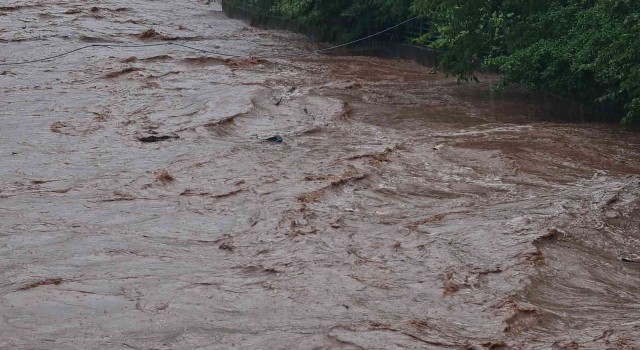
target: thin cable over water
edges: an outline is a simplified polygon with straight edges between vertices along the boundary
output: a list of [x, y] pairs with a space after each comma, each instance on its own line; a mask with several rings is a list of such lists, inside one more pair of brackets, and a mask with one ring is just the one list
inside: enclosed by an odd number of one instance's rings
[[68, 51], [58, 54], [38, 59], [22, 61], [18, 62], [0, 63], [0, 66], [21, 65], [42, 62], [51, 60], [69, 55], [73, 53], [91, 48], [97, 47], [118, 48], [133, 48], [146, 47], [163, 46], [167, 43], [160, 43], [156, 44], [94, 44], [88, 45]]
[[420, 17], [416, 16], [378, 32], [349, 42], [321, 49], [298, 53], [293, 53], [277, 55], [269, 55], [257, 56], [249, 54], [239, 55], [207, 50], [180, 43], [172, 42], [167, 42], [152, 44], [94, 44], [88, 45], [58, 54], [38, 59], [28, 60], [16, 62], [12, 62], [0, 63], [0, 66], [7, 66], [22, 65], [48, 61], [69, 55], [73, 53], [88, 49], [101, 47], [104, 48], [136, 48], [147, 47], [170, 46], [175, 46], [203, 53], [213, 54], [224, 57], [245, 58], [257, 58], [261, 59], [278, 58], [303, 57], [312, 55], [344, 47], [375, 37], [385, 33], [403, 25]]
[[[304, 53], [298, 54], [296, 55], [300, 56], [304, 56], [319, 53], [344, 47], [353, 44], [375, 37], [385, 33], [403, 25], [411, 21], [416, 20], [420, 16], [415, 16], [391, 27], [387, 28], [383, 30], [365, 37], [358, 39], [342, 44], [323, 49], [320, 49]], [[287, 57], [294, 56], [297, 54], [290, 54], [290, 56], [284, 55], [279, 57]], [[279, 56], [271, 56], [275, 58]], [[263, 58], [269, 58], [268, 56]]]

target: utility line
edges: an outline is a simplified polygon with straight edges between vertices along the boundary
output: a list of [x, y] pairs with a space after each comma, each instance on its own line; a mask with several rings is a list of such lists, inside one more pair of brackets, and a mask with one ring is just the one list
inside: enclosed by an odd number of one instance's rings
[[[403, 25], [420, 17], [421, 16], [415, 16], [391, 27], [387, 28], [383, 30], [365, 37], [358, 39], [342, 44], [322, 49], [320, 49], [299, 54], [293, 54], [273, 57], [286, 57], [305, 56], [315, 54], [340, 48], [356, 43], [378, 36], [394, 29]], [[270, 58], [268, 57], [258, 57], [261, 58]]]
[[22, 65], [40, 62], [52, 60], [58, 58], [69, 55], [73, 53], [91, 48], [98, 47], [106, 47], [110, 48], [121, 47], [130, 48], [145, 47], [162, 46], [166, 43], [160, 43], [158, 44], [94, 44], [88, 45], [68, 51], [58, 54], [38, 59], [17, 62], [1, 63], [0, 62], [0, 66]]
[[94, 44], [88, 45], [58, 54], [38, 59], [29, 60], [14, 62], [0, 62], [0, 66], [8, 66], [23, 65], [53, 60], [77, 52], [92, 48], [139, 48], [148, 47], [171, 46], [175, 46], [199, 52], [212, 54], [225, 57], [244, 58], [257, 58], [261, 59], [278, 58], [301, 57], [308, 56], [344, 47], [375, 37], [392, 30], [420, 17], [416, 16], [378, 32], [346, 43], [325, 48], [306, 52], [275, 55], [265, 55], [261, 56], [228, 54], [215, 51], [207, 50], [176, 42], [168, 42], [152, 44]]

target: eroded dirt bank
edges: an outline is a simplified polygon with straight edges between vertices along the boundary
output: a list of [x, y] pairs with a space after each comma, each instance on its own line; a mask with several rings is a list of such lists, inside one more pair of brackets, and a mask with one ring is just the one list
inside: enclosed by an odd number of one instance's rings
[[[304, 59], [222, 59], [174, 47], [116, 49], [98, 48], [50, 62], [0, 68], [0, 349], [637, 349], [640, 345], [640, 136], [611, 126], [538, 122], [540, 107], [517, 96], [489, 97], [484, 86], [456, 86], [455, 81], [409, 62], [367, 58], [318, 56]], [[291, 33], [258, 30], [224, 16], [217, 7], [194, 1], [27, 1], [5, 0], [0, 7], [0, 61], [13, 61], [53, 54], [89, 43], [143, 43], [176, 42], [227, 53], [268, 55], [312, 49], [314, 45]], [[279, 134], [285, 143], [271, 144], [256, 140]]]

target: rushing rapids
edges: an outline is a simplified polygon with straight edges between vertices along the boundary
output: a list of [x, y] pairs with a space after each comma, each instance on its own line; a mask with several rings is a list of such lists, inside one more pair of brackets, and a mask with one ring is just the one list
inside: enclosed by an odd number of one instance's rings
[[[516, 93], [491, 97], [488, 90], [495, 77], [483, 77], [481, 85], [463, 85], [411, 62], [366, 57], [328, 56], [254, 59], [249, 54], [266, 57], [309, 51], [317, 46], [296, 34], [256, 29], [225, 17], [218, 5], [195, 1], [107, 0], [4, 0], [0, 8], [0, 62], [13, 62], [53, 55], [91, 43], [143, 44], [172, 42], [244, 57], [226, 58], [169, 45], [140, 48], [97, 47], [46, 62], [0, 68], [0, 349], [636, 349], [640, 347], [640, 136], [615, 126], [544, 121], [541, 105]], [[259, 142], [278, 135], [284, 142]]]

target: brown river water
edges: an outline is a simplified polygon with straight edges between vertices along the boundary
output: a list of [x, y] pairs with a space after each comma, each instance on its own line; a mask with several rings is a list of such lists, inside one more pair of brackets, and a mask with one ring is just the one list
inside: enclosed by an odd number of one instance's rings
[[[481, 85], [458, 85], [453, 79], [408, 61], [361, 57], [315, 55], [307, 58], [224, 59], [173, 45], [142, 48], [93, 48], [46, 62], [0, 68], [0, 349], [640, 349], [640, 135], [615, 125], [551, 122], [544, 118], [546, 107], [517, 93], [492, 96], [487, 92], [496, 78], [483, 76]], [[179, 43], [229, 54], [272, 56], [316, 49], [317, 45], [293, 33], [256, 29], [225, 17], [218, 5], [195, 1], [109, 0], [2, 0], [0, 7], [0, 63], [44, 57], [94, 43]], [[285, 140], [281, 144], [258, 141], [276, 134]]]

